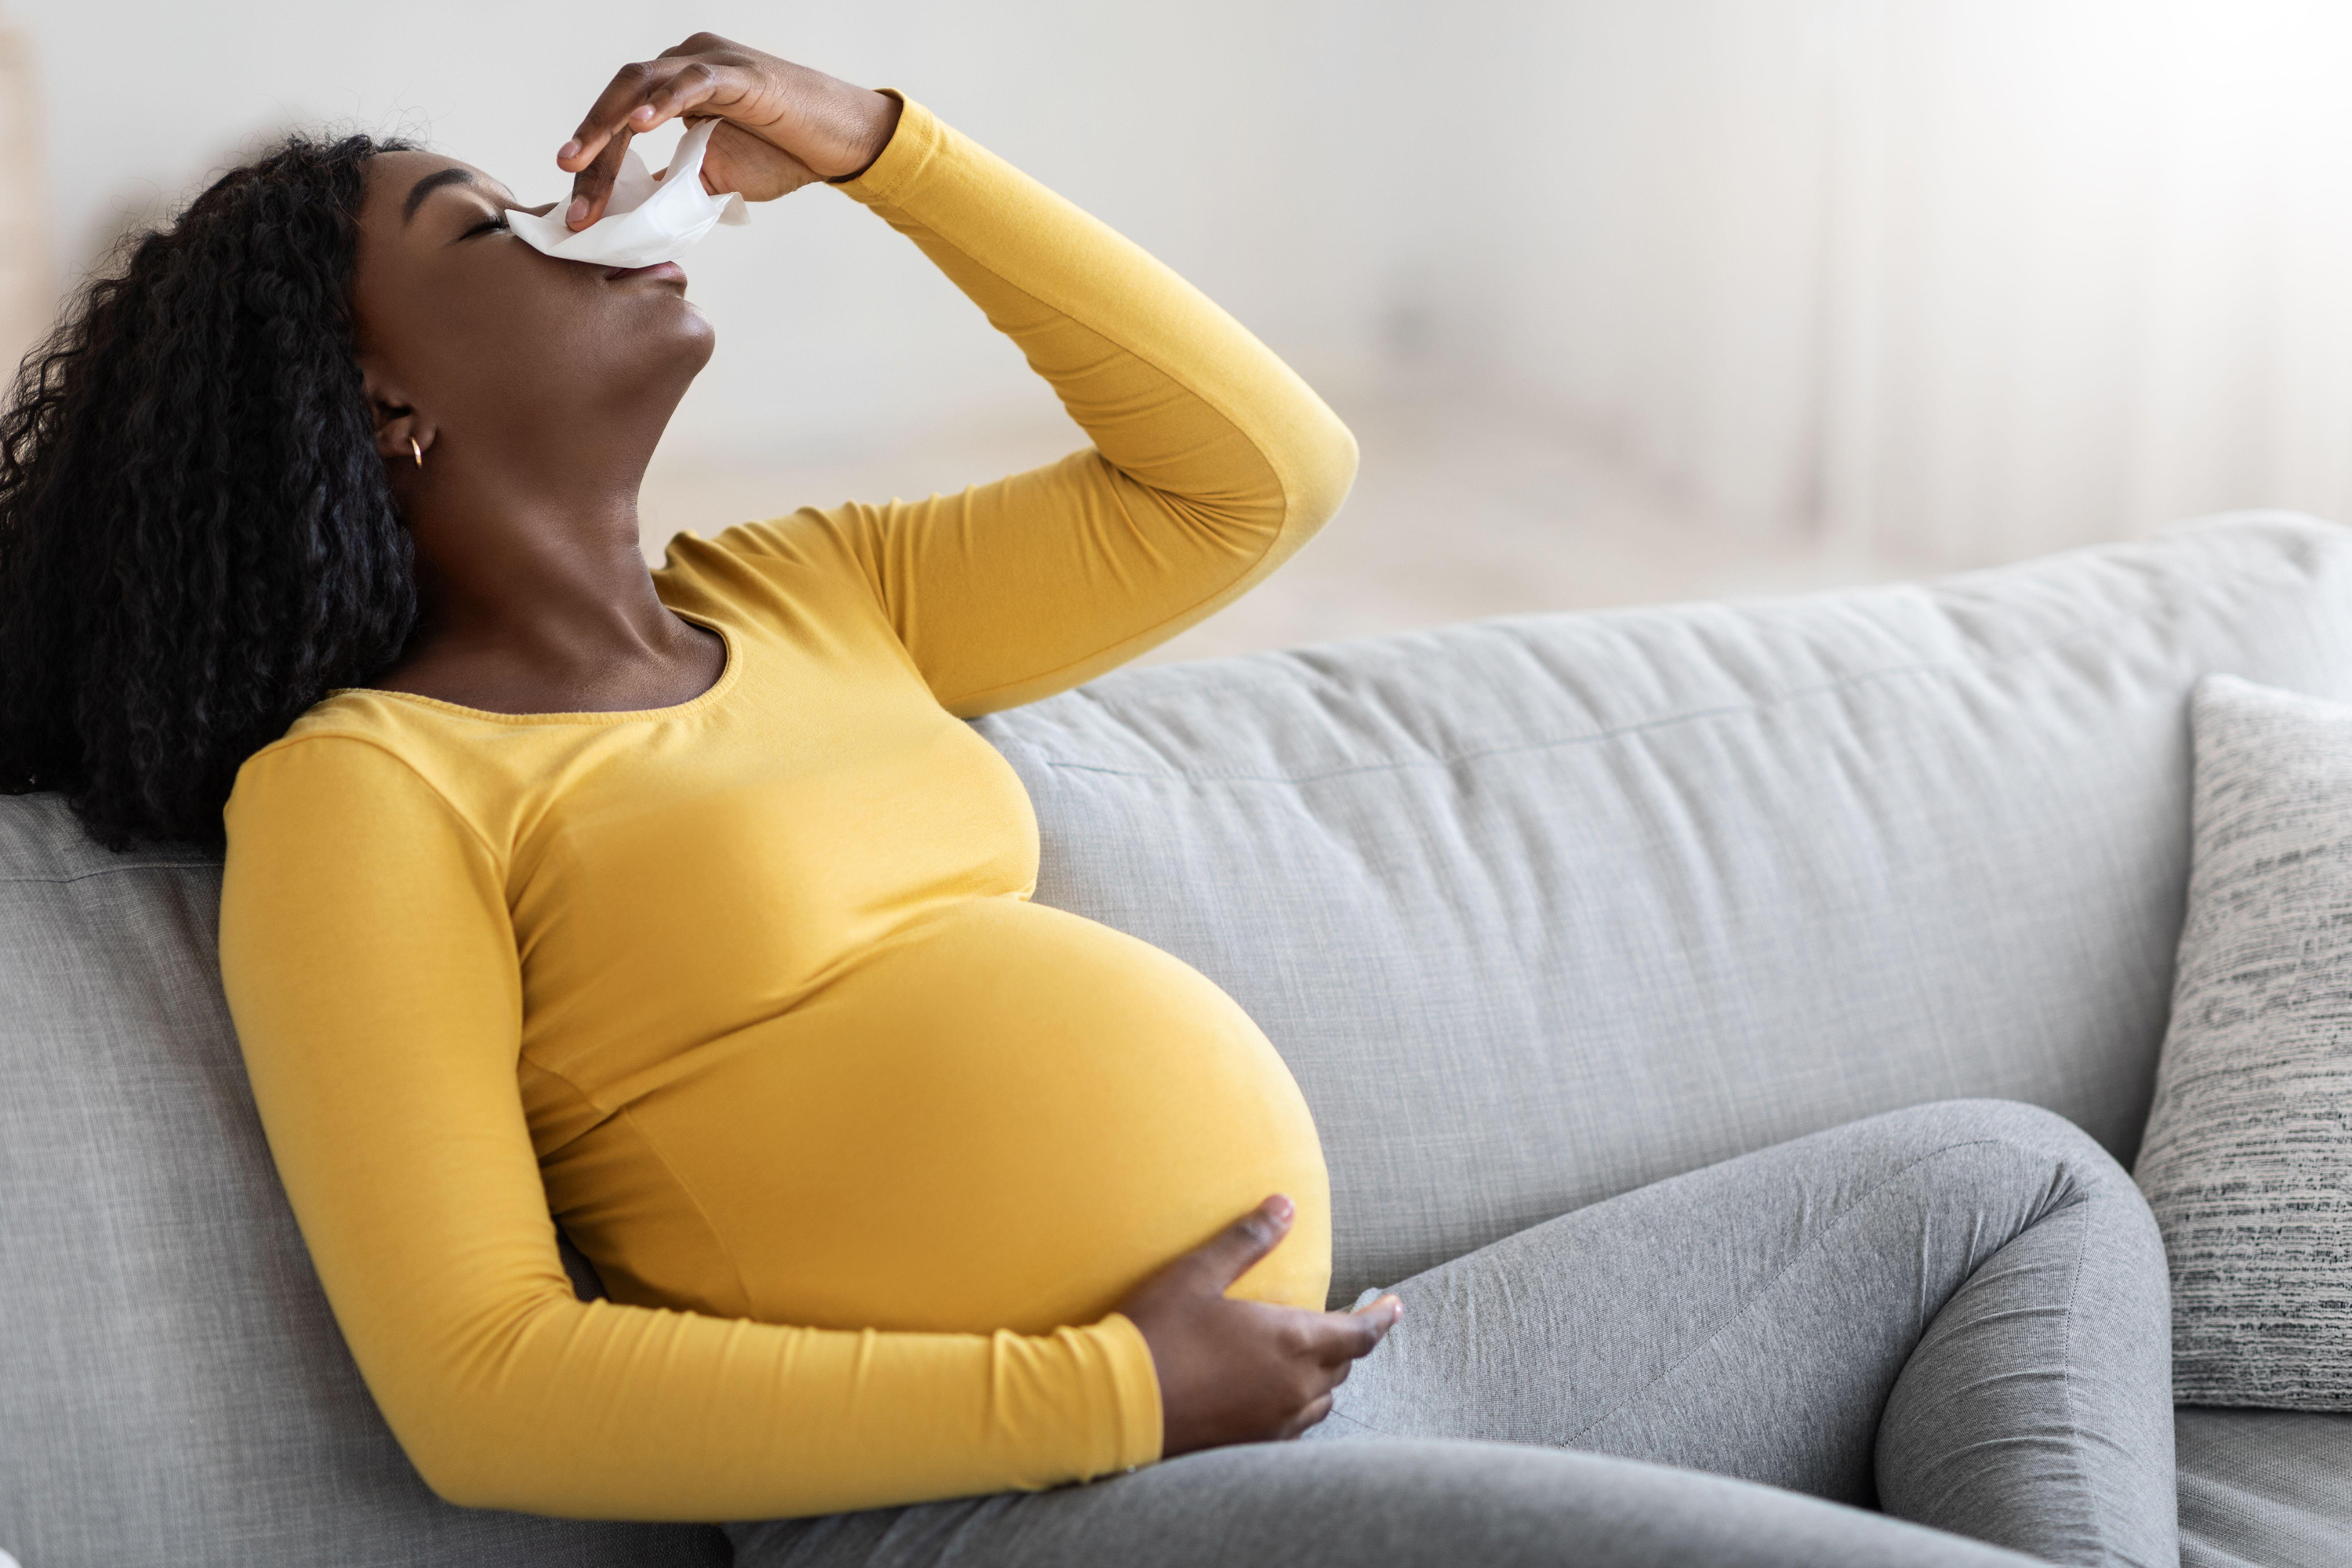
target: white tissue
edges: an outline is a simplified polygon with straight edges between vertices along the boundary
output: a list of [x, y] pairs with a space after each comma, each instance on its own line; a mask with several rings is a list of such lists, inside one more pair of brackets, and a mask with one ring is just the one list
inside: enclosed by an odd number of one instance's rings
[[545, 216], [510, 208], [506, 215], [511, 229], [537, 249], [551, 257], [609, 267], [639, 268], [680, 258], [717, 224], [743, 225], [750, 219], [741, 195], [712, 196], [703, 186], [699, 173], [708, 143], [719, 122], [713, 118], [693, 125], [681, 140], [664, 176], [657, 183], [633, 148], [625, 153], [604, 216], [588, 227], [574, 233], [562, 221], [563, 203]]

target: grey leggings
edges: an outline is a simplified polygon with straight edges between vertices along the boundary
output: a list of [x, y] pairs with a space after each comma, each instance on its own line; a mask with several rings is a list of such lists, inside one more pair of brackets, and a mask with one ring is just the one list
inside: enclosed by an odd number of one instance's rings
[[1406, 1315], [1342, 1388], [1332, 1417], [1299, 1442], [1211, 1450], [1087, 1486], [730, 1527], [740, 1568], [1003, 1568], [1498, 1564], [1590, 1568], [2019, 1564], [2019, 1552], [2069, 1564], [2177, 1565], [2167, 1281], [2157, 1228], [2132, 1182], [2094, 1142], [2055, 1115], [2004, 1101], [1954, 1101], [1878, 1116], [1660, 1183], [1547, 1222], [1397, 1285]]

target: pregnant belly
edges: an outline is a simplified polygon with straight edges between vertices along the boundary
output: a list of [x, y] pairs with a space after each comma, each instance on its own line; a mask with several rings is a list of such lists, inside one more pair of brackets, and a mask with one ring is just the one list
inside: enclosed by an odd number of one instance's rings
[[600, 1186], [674, 1184], [669, 1202], [588, 1201], [584, 1245], [619, 1296], [813, 1326], [1031, 1332], [1098, 1320], [1140, 1279], [1276, 1191], [1298, 1206], [1294, 1230], [1231, 1294], [1320, 1308], [1329, 1279], [1328, 1180], [1312, 1120], [1294, 1080], [1263, 1034], [1224, 993], [1172, 956], [1093, 921], [1013, 900], [976, 900], [930, 918], [790, 1014], [701, 1052], [693, 1072], [633, 1105], [580, 1173]]

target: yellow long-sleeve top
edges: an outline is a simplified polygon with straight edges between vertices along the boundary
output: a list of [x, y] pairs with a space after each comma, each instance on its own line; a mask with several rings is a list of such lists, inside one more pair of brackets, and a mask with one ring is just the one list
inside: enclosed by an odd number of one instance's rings
[[[1143, 251], [908, 102], [887, 150], [845, 190], [911, 239], [1022, 348], [1094, 443], [1047, 467], [925, 501], [818, 509], [674, 541], [655, 582], [665, 604], [724, 637], [724, 672], [702, 696], [655, 711], [505, 715], [375, 689], [340, 689], [243, 766], [229, 803], [220, 948], [226, 986], [272, 1151], [330, 1300], [370, 1387], [426, 1481], [454, 1501], [590, 1517], [715, 1520], [824, 1512], [1084, 1479], [1157, 1458], [1162, 1421], [1150, 1348], [1113, 1305], [1141, 1277], [1276, 1190], [1297, 1202], [1296, 1230], [1234, 1293], [1319, 1308], [1328, 1281], [1328, 1195], [1319, 1144], [1302, 1096], [1260, 1030], [1209, 980], [1147, 943], [1027, 900], [1038, 864], [1035, 820], [1016, 775], [958, 719], [1038, 698], [1098, 673], [1206, 615], [1275, 566], [1336, 508], [1353, 477], [1355, 443], [1315, 394], [1236, 322]], [[613, 1300], [578, 1301], [561, 1266], [550, 1210], [600, 1269]]]

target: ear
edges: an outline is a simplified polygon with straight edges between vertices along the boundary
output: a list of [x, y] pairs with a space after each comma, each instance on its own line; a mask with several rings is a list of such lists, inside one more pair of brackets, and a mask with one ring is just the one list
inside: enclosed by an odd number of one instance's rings
[[405, 467], [415, 464], [418, 453], [431, 450], [436, 434], [432, 421], [416, 407], [383, 364], [371, 354], [360, 355], [363, 387], [375, 433], [375, 450], [385, 461]]

